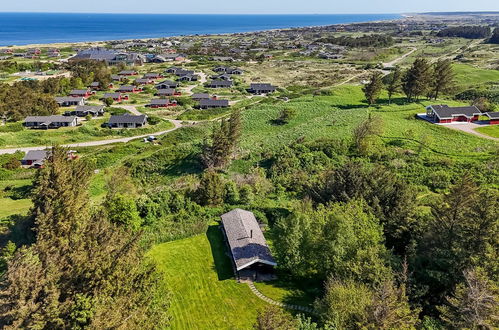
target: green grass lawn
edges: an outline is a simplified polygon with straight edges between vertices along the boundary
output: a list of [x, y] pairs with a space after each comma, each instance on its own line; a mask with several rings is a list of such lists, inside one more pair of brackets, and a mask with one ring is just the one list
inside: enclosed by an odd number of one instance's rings
[[31, 184], [31, 179], [23, 179], [21, 180], [4, 180], [0, 181], [0, 219], [3, 219], [12, 215], [19, 214], [24, 214], [28, 211], [32, 204], [30, 199], [26, 198], [19, 198], [26, 196], [21, 196], [12, 198], [12, 193], [5, 191], [5, 188], [8, 187], [12, 190], [16, 190], [20, 192], [27, 189]]
[[[149, 254], [158, 264], [160, 270], [164, 272], [172, 292], [171, 314], [173, 318], [172, 323], [172, 329], [251, 329], [258, 311], [266, 306], [266, 303], [260, 300], [252, 293], [247, 285], [235, 281], [230, 261], [226, 254], [226, 248], [220, 231], [217, 226], [210, 226], [206, 234], [154, 246]], [[268, 284], [264, 284], [265, 292], [271, 292], [276, 299], [285, 297], [288, 293], [284, 288], [275, 288]]]
[[[19, 130], [13, 125], [19, 125], [18, 123], [8, 124], [0, 130], [0, 147], [5, 148], [16, 147], [39, 146], [57, 144], [62, 144], [101, 140], [141, 135], [166, 130], [174, 127], [169, 121], [163, 121], [156, 125], [147, 125], [146, 127], [137, 129], [117, 129], [101, 128], [100, 125], [107, 121], [107, 115], [105, 118], [93, 119], [82, 124], [84, 125], [77, 127], [66, 127], [57, 129], [41, 130], [26, 129], [22, 128]], [[11, 131], [8, 127], [12, 127]]]
[[475, 130], [483, 134], [485, 134], [492, 137], [499, 138], [499, 125], [491, 125], [493, 126], [488, 126], [476, 128]]

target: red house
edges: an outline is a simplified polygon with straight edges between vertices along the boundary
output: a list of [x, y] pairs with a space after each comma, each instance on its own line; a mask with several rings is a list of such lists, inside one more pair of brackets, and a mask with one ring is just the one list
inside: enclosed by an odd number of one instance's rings
[[82, 97], [87, 98], [95, 94], [95, 93], [88, 89], [76, 89], [74, 90], [73, 90], [68, 94], [72, 97]]
[[488, 112], [484, 114], [489, 118], [489, 124], [492, 125], [499, 125], [499, 112]]
[[137, 72], [133, 70], [124, 70], [120, 72], [119, 71], [118, 75], [123, 76], [132, 76], [137, 75]]
[[426, 108], [426, 113], [427, 117], [432, 118], [435, 123], [441, 123], [464, 122], [472, 122], [477, 121], [482, 114], [479, 109], [475, 106], [455, 107], [450, 107], [446, 105], [431, 105]]
[[129, 85], [125, 85], [127, 86], [121, 86], [117, 91], [117, 92], [124, 93], [139, 93], [143, 91], [142, 88], [140, 88], [135, 86]]
[[122, 94], [118, 92], [119, 93], [108, 93], [104, 94], [104, 95], [103, 99], [112, 98], [114, 101], [120, 103], [118, 102], [126, 101], [129, 99], [128, 95], [122, 95]]
[[155, 108], [163, 108], [177, 106], [177, 102], [173, 100], [171, 101], [168, 99], [155, 99], [151, 100], [150, 104], [146, 105], [146, 107]]

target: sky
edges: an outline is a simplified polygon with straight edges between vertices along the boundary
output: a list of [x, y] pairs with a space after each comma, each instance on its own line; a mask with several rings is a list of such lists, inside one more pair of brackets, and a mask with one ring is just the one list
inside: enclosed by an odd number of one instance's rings
[[117, 13], [165, 13], [176, 14], [180, 13], [193, 14], [335, 14], [390, 13], [408, 13], [438, 11], [499, 11], [499, 0], [415, 0], [411, 1], [399, 0], [305, 0], [183, 0], [179, 1], [167, 0], [148, 0], [144, 1], [130, 0], [95, 0], [73, 1], [49, 0], [19, 0], [15, 1], [1, 0], [0, 12], [76, 12]]

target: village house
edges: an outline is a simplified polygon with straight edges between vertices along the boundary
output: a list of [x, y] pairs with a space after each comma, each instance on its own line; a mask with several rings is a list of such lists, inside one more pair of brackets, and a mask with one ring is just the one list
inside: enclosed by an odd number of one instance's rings
[[154, 84], [154, 80], [149, 78], [138, 78], [133, 82], [137, 85], [143, 85]]
[[77, 126], [78, 122], [77, 118], [78, 117], [74, 116], [49, 115], [51, 116], [29, 116], [25, 118], [24, 122], [24, 126], [28, 128], [37, 129], [56, 129], [62, 127], [73, 127]]
[[229, 249], [230, 255], [235, 272], [238, 278], [250, 278], [256, 280], [264, 279], [266, 273], [272, 273], [273, 269], [277, 264], [271, 253], [259, 224], [252, 212], [240, 209], [235, 209], [221, 216], [222, 229], [224, 237]]
[[178, 83], [173, 81], [167, 80], [157, 83], [155, 87], [158, 89], [174, 89], [178, 87], [179, 85]]
[[122, 64], [128, 66], [143, 65], [147, 59], [143, 55], [134, 53], [130, 53], [118, 52], [114, 50], [110, 50], [105, 48], [91, 48], [89, 49], [79, 51], [76, 55], [69, 59], [68, 61], [71, 62], [82, 60], [90, 60], [101, 61], [105, 62], [109, 65], [115, 65]]
[[38, 168], [42, 167], [44, 162], [47, 158], [48, 154], [47, 150], [29, 150], [25, 155], [21, 161], [21, 164], [27, 166], [32, 166]]
[[213, 88], [229, 88], [233, 86], [233, 81], [219, 80], [211, 80], [206, 86], [206, 87]]
[[120, 82], [124, 80], [125, 79], [127, 78], [125, 76], [115, 75], [111, 75], [111, 79], [114, 81]]
[[104, 110], [104, 106], [77, 106], [75, 110], [70, 111], [66, 111], [63, 116], [70, 116], [85, 117], [90, 115], [90, 116], [94, 117], [103, 116], [105, 111]]
[[[191, 98], [196, 101], [206, 100], [207, 99], [211, 99], [210, 95], [207, 93], [195, 93], [193, 94], [192, 94]], [[217, 97], [215, 96], [212, 98], [216, 99]]]
[[176, 74], [177, 71], [183, 70], [184, 69], [180, 67], [176, 67], [174, 66], [169, 68], [168, 68], [164, 71], [167, 73], [172, 74]]
[[199, 102], [199, 108], [201, 109], [220, 108], [224, 108], [229, 107], [229, 102], [228, 100], [214, 99], [201, 99]]
[[87, 89], [73, 89], [69, 94], [69, 96], [74, 97], [80, 97], [87, 98], [93, 95], [94, 94], [91, 90]]
[[120, 86], [116, 91], [116, 92], [123, 93], [139, 93], [143, 91], [142, 88], [137, 87], [132, 85], [122, 85], [124, 86]]
[[492, 125], [499, 125], [499, 112], [488, 112], [484, 114], [489, 118], [489, 124]]
[[123, 70], [118, 73], [118, 75], [123, 76], [132, 76], [137, 75], [137, 72], [133, 70]]
[[177, 106], [177, 102], [173, 100], [171, 100], [167, 98], [162, 98], [164, 99], [152, 99], [149, 104], [146, 105], [146, 107], [153, 108], [157, 108], [170, 107]]
[[232, 80], [232, 77], [229, 75], [225, 73], [222, 74], [218, 75], [215, 75], [211, 77], [211, 78], [215, 80], [225, 80], [229, 81]]
[[253, 94], [267, 94], [272, 93], [276, 91], [276, 87], [268, 83], [252, 83], [247, 91]]
[[180, 81], [197, 81], [199, 78], [199, 76], [191, 74], [189, 74], [181, 76], [177, 79]]
[[120, 102], [125, 101], [129, 99], [128, 95], [122, 95], [121, 93], [117, 92], [113, 93], [105, 93], [103, 97], [103, 100], [110, 98], [114, 99], [112, 100], [119, 103]]
[[475, 106], [454, 107], [450, 107], [447, 105], [431, 105], [426, 108], [426, 113], [427, 117], [431, 119], [436, 123], [468, 122], [477, 121], [482, 112]]
[[112, 128], [139, 128], [145, 126], [147, 122], [147, 116], [145, 115], [138, 115], [140, 116], [126, 114], [124, 115], [112, 115], [108, 123], [108, 126]]
[[67, 97], [55, 97], [55, 100], [58, 104], [61, 107], [80, 106], [85, 105], [85, 99], [82, 97], [74, 97], [71, 96]]
[[179, 92], [177, 92], [173, 89], [167, 88], [165, 89], [161, 89], [157, 90], [157, 92], [153, 95], [163, 97], [169, 96], [180, 95], [182, 94]]
[[244, 71], [238, 68], [234, 68], [223, 66], [218, 66], [214, 68], [213, 71], [221, 73], [225, 73], [229, 75], [242, 75]]
[[159, 79], [163, 78], [163, 75], [159, 73], [148, 73], [144, 74], [143, 78], [150, 79]]

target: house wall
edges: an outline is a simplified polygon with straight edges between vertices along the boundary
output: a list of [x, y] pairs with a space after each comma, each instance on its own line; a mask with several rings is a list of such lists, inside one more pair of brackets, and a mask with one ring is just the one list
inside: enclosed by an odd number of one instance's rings
[[491, 119], [490, 121], [489, 119], [489, 124], [492, 125], [499, 125], [499, 119]]

